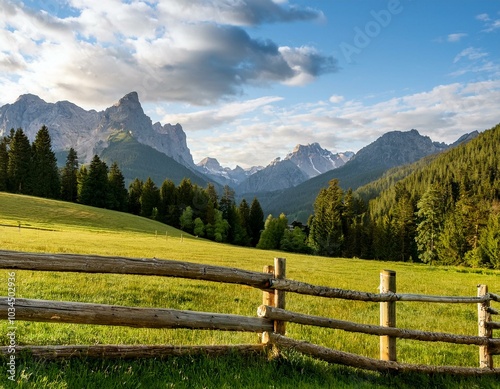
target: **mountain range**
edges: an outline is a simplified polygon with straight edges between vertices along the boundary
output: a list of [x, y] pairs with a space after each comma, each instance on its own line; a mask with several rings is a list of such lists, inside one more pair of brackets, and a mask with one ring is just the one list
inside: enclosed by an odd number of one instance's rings
[[475, 137], [477, 133], [466, 134], [451, 145], [434, 142], [428, 137], [420, 135], [417, 130], [389, 132], [355, 154], [351, 152], [333, 154], [316, 143], [298, 146], [283, 159], [277, 158], [264, 167], [257, 166], [250, 169], [222, 167], [214, 157], [208, 157], [196, 164], [187, 145], [187, 137], [181, 125], [155, 123], [144, 113], [137, 92], [131, 92], [103, 111], [85, 110], [68, 101], [49, 103], [32, 94], [21, 95], [14, 103], [0, 107], [0, 136], [5, 136], [11, 128], [22, 128], [32, 142], [42, 125], [48, 126], [52, 141], [52, 147], [59, 159], [59, 163], [63, 164], [68, 151], [72, 146], [77, 152], [80, 163], [88, 163], [96, 153], [107, 163], [117, 162], [128, 183], [137, 177], [143, 180], [150, 176], [158, 186], [168, 177], [177, 184], [184, 178], [189, 178], [194, 183], [204, 187], [209, 182], [214, 182], [218, 188], [226, 184], [234, 188], [239, 197], [257, 196], [266, 213], [284, 213], [303, 218], [312, 212], [312, 204], [320, 189], [326, 186], [332, 178], [338, 178], [343, 188], [357, 188], [381, 176], [384, 172], [393, 167], [414, 162], [430, 154], [435, 154]]

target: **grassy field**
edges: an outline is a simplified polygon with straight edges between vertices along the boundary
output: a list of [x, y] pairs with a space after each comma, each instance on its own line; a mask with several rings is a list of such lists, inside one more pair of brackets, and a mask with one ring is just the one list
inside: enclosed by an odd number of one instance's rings
[[[435, 267], [413, 264], [326, 258], [244, 248], [215, 243], [193, 237], [154, 221], [125, 214], [66, 203], [0, 193], [0, 249], [60, 253], [74, 253], [183, 260], [259, 271], [277, 256], [287, 256], [287, 277], [315, 284], [371, 292], [377, 292], [380, 269], [396, 270], [398, 292], [461, 296], [475, 296], [478, 284], [487, 284], [492, 292], [500, 292], [500, 272], [477, 269]], [[27, 356], [17, 360], [17, 387], [30, 388], [307, 388], [495, 388], [500, 386], [494, 378], [474, 378], [464, 379], [445, 376], [405, 375], [383, 375], [314, 361], [290, 351], [278, 359], [269, 361], [264, 357], [246, 357], [235, 355], [213, 359], [202, 357], [167, 358], [160, 360], [113, 361], [88, 359], [53, 362], [34, 361]], [[262, 299], [261, 292], [247, 287], [160, 277], [16, 271], [17, 297], [149, 307], [158, 307], [241, 314], [254, 317]], [[77, 344], [232, 344], [257, 342], [257, 335], [228, 332], [152, 329], [24, 322], [16, 323], [18, 345]], [[473, 335], [477, 333], [477, 307], [473, 305], [398, 303], [398, 327]], [[402, 362], [442, 365], [478, 366], [478, 349], [474, 346], [461, 346], [398, 340], [398, 360]], [[379, 304], [331, 300], [288, 294], [287, 306], [290, 310], [368, 324], [378, 324]], [[286, 335], [337, 349], [378, 358], [378, 337], [289, 324]], [[6, 295], [8, 270], [0, 270], [3, 291], [0, 295]], [[1, 320], [2, 344], [8, 344], [6, 320]], [[0, 372], [0, 385], [8, 387], [7, 373]], [[495, 357], [497, 367], [500, 360]]]

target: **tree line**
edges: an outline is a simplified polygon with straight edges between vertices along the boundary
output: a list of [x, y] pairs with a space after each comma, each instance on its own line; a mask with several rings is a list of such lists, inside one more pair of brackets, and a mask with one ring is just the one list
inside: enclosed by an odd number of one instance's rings
[[79, 166], [76, 152], [71, 148], [64, 167], [58, 171], [55, 156], [51, 149], [49, 133], [45, 125], [39, 130], [32, 146], [20, 128], [0, 141], [0, 190], [77, 202], [88, 205], [128, 212], [157, 220], [195, 235], [216, 241], [260, 248], [314, 254], [330, 257], [348, 257], [400, 261], [416, 261], [433, 264], [460, 265], [500, 268], [500, 160], [496, 148], [500, 141], [500, 124], [471, 141], [439, 155], [393, 170], [380, 180], [356, 191], [342, 189], [337, 179], [330, 181], [329, 186], [320, 190], [314, 204], [314, 211], [306, 225], [296, 222], [290, 223], [284, 214], [277, 216], [269, 215], [264, 223], [264, 213], [256, 197], [249, 206], [245, 199], [236, 205], [234, 191], [225, 185], [220, 196], [212, 183], [203, 189], [186, 178], [177, 186], [167, 178], [159, 188], [149, 177], [146, 181], [135, 179], [126, 190], [123, 176], [117, 164], [113, 163], [110, 169], [96, 154], [88, 166]]
[[246, 246], [257, 246], [261, 232], [264, 228], [264, 215], [257, 197], [250, 204], [244, 199], [237, 206], [234, 191], [225, 186], [220, 197], [212, 183], [203, 188], [193, 183], [188, 179], [183, 179], [177, 187], [172, 180], [166, 179], [159, 188], [150, 177], [145, 181], [136, 178], [126, 189], [124, 177], [116, 161], [110, 167], [96, 154], [88, 166], [79, 164], [77, 152], [73, 148], [69, 150], [64, 168], [58, 169], [56, 156], [52, 149], [49, 129], [43, 125], [38, 132], [32, 145], [22, 129], [11, 130], [9, 135], [0, 140], [0, 191], [29, 195], [79, 203], [91, 206], [126, 212], [150, 218], [170, 225], [192, 234], [219, 242], [224, 242]]

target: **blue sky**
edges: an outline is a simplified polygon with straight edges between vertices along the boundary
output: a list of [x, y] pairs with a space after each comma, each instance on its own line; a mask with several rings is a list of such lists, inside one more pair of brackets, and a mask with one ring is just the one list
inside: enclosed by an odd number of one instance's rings
[[196, 162], [207, 156], [216, 157], [224, 167], [266, 165], [276, 157], [283, 157], [297, 145], [317, 142], [333, 152], [357, 151], [388, 131], [416, 129], [435, 140], [450, 143], [466, 132], [487, 129], [500, 122], [500, 0], [438, 0], [434, 1], [400, 0], [192, 0], [142, 1], [98, 0], [22, 1], [0, 0], [0, 105], [14, 102], [20, 94], [33, 93], [50, 102], [69, 100], [87, 109], [105, 109], [130, 91], [137, 91], [144, 109], [154, 122], [181, 124], [187, 135], [187, 141]]

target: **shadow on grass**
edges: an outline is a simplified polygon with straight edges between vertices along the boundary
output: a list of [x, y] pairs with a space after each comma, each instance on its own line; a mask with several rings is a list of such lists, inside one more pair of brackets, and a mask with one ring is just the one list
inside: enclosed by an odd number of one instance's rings
[[[235, 353], [219, 357], [199, 356], [167, 357], [160, 359], [113, 360], [109, 359], [81, 358], [53, 361], [34, 360], [30, 355], [17, 355], [16, 364], [16, 382], [9, 381], [6, 369], [0, 376], [0, 386], [7, 388], [96, 388], [102, 389], [148, 388], [208, 388], [221, 389], [250, 388], [254, 389], [287, 388], [299, 389], [306, 388], [343, 388], [350, 389], [379, 388], [454, 388], [498, 388], [500, 385], [496, 377], [472, 377], [466, 378], [447, 375], [403, 374], [383, 374], [320, 362], [291, 351], [278, 358], [269, 360], [265, 354], [242, 355]], [[1, 365], [6, 366], [4, 356]]]

